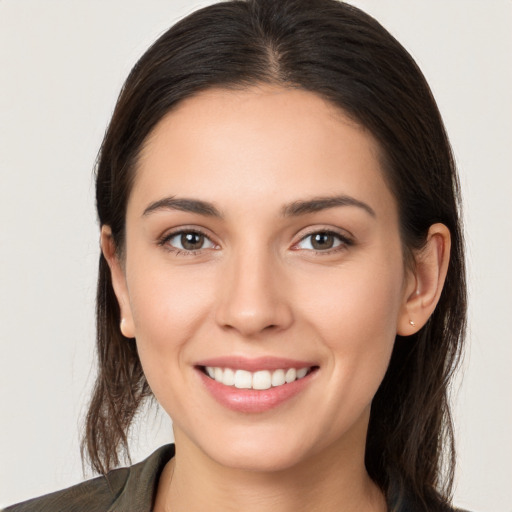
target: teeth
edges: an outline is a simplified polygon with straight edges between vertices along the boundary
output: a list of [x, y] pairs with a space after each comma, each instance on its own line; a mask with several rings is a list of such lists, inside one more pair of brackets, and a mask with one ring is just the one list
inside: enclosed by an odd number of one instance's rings
[[236, 370], [234, 378], [234, 387], [241, 389], [250, 389], [252, 386], [252, 377], [251, 372], [243, 370]]
[[301, 368], [278, 369], [273, 371], [263, 370], [252, 372], [244, 370], [234, 370], [230, 368], [210, 367], [205, 367], [206, 373], [213, 379], [227, 386], [233, 386], [239, 389], [247, 389], [264, 390], [293, 382], [306, 376], [310, 369], [309, 367]]
[[258, 371], [253, 374], [252, 379], [252, 389], [263, 390], [271, 388], [271, 372], [264, 370], [266, 371]]
[[290, 383], [296, 380], [297, 374], [296, 370], [293, 368], [291, 368], [286, 371], [285, 378], [286, 383]]
[[296, 375], [297, 379], [300, 379], [307, 375], [308, 368], [302, 368], [298, 370], [297, 371]]
[[219, 380], [220, 383], [221, 381], [224, 385], [229, 386], [233, 386], [235, 383], [235, 373], [232, 369], [228, 368], [227, 368], [223, 370], [222, 381]]
[[279, 386], [285, 384], [286, 380], [285, 379], [285, 371], [280, 369], [276, 370], [272, 373], [271, 383], [273, 387]]

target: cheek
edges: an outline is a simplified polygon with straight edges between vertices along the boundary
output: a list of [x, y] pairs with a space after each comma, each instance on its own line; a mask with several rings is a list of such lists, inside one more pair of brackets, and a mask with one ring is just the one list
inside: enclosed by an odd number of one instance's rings
[[175, 370], [184, 365], [187, 358], [187, 352], [191, 347], [191, 341], [204, 323], [211, 310], [213, 301], [211, 284], [207, 273], [201, 274], [189, 268], [177, 269], [170, 269], [146, 261], [146, 266], [138, 268], [132, 279], [128, 279], [131, 305], [138, 351], [144, 371], [153, 391], [158, 395], [158, 389], [170, 376], [180, 375]]
[[362, 265], [344, 269], [337, 269], [316, 279], [311, 279], [302, 289], [303, 303], [309, 304], [310, 316], [316, 318], [318, 326], [330, 332], [330, 338], [343, 340], [348, 336], [371, 342], [372, 335], [379, 332], [381, 337], [395, 336], [398, 316], [402, 302], [403, 286], [403, 270], [395, 264], [391, 263], [387, 265]]
[[314, 316], [310, 316], [329, 354], [327, 367], [332, 385], [326, 386], [325, 399], [331, 406], [331, 432], [334, 437], [339, 426], [348, 424], [369, 408], [387, 370], [395, 341], [397, 320], [401, 302], [401, 269], [390, 272], [388, 267], [386, 272], [382, 271], [378, 273], [365, 271], [340, 274], [337, 279], [333, 277], [328, 284], [335, 290], [331, 293], [323, 294], [318, 290]]
[[310, 282], [308, 288], [303, 290], [304, 300], [306, 295], [310, 295], [310, 305], [307, 315], [310, 324], [320, 336], [323, 344], [329, 351], [331, 372], [340, 384], [339, 388], [351, 392], [355, 400], [371, 401], [386, 371], [394, 344], [399, 313], [401, 308], [403, 291], [403, 268], [392, 261], [385, 264], [365, 265], [343, 269], [338, 269], [329, 276]]
[[[128, 279], [131, 308], [135, 323], [138, 337], [147, 332], [157, 333], [161, 329], [163, 335], [173, 337], [186, 335], [187, 330], [203, 317], [211, 295], [210, 291], [212, 287], [208, 273], [192, 267], [172, 268], [161, 263], [157, 265], [147, 261], [145, 266], [137, 268], [132, 277], [128, 274]], [[167, 343], [172, 340], [167, 339]]]

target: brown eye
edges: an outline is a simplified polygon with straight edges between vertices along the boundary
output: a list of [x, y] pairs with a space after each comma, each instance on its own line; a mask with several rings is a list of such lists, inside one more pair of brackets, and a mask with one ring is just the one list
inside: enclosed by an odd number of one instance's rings
[[306, 236], [295, 246], [299, 249], [303, 249], [321, 252], [340, 247], [353, 245], [352, 244], [351, 240], [337, 233], [328, 231], [317, 231]]
[[192, 231], [183, 231], [174, 233], [167, 237], [162, 243], [171, 246], [174, 250], [188, 252], [192, 252], [207, 249], [215, 248], [215, 244], [206, 236], [200, 232]]
[[335, 238], [333, 234], [329, 233], [317, 233], [311, 236], [311, 245], [313, 249], [320, 250], [324, 250], [329, 249], [333, 247], [335, 242]]
[[182, 233], [180, 239], [182, 247], [186, 250], [197, 250], [202, 248], [205, 239], [204, 235], [198, 233], [192, 232], [187, 233]]

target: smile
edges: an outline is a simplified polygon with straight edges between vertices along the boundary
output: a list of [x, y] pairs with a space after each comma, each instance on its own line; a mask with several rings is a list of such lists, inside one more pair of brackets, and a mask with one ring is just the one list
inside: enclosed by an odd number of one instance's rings
[[303, 378], [312, 370], [312, 367], [277, 369], [272, 371], [266, 370], [261, 370], [253, 372], [245, 370], [207, 366], [203, 369], [210, 378], [226, 386], [234, 387], [238, 389], [266, 390], [275, 387], [286, 385]]
[[228, 356], [199, 361], [195, 366], [196, 372], [206, 391], [211, 396], [221, 405], [238, 413], [264, 413], [287, 403], [310, 387], [317, 379], [320, 367], [312, 362], [295, 360], [283, 358], [267, 357], [252, 359]]

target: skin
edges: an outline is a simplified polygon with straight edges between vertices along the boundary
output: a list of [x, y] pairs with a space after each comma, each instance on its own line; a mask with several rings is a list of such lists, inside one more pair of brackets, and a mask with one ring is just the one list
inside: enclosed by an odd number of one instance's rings
[[[123, 319], [121, 329], [126, 336], [135, 337], [144, 372], [157, 399], [173, 420], [177, 456], [165, 467], [157, 493], [156, 511], [245, 510], [301, 511], [305, 510], [386, 511], [384, 496], [367, 475], [363, 460], [371, 402], [387, 369], [396, 334], [409, 335], [422, 327], [436, 306], [446, 274], [450, 239], [445, 225], [432, 225], [425, 248], [415, 255], [415, 267], [407, 270], [403, 261], [396, 202], [384, 180], [378, 159], [379, 147], [370, 133], [312, 92], [264, 86], [237, 91], [209, 90], [183, 102], [157, 125], [143, 148], [126, 213], [126, 243], [121, 260], [117, 255], [108, 226], [102, 228], [102, 247], [109, 264]], [[314, 362], [319, 368], [301, 393], [271, 411], [251, 414], [229, 410], [214, 400], [198, 377], [197, 360], [228, 355], [285, 357]], [[283, 215], [283, 209], [295, 202], [342, 195], [363, 203], [331, 207], [296, 215]], [[168, 196], [210, 202], [222, 217], [167, 208], [146, 209]], [[189, 229], [199, 230], [207, 236], [201, 249], [187, 253], [180, 246], [180, 236], [168, 236]], [[315, 249], [311, 244], [311, 233], [334, 232], [333, 249]]]

